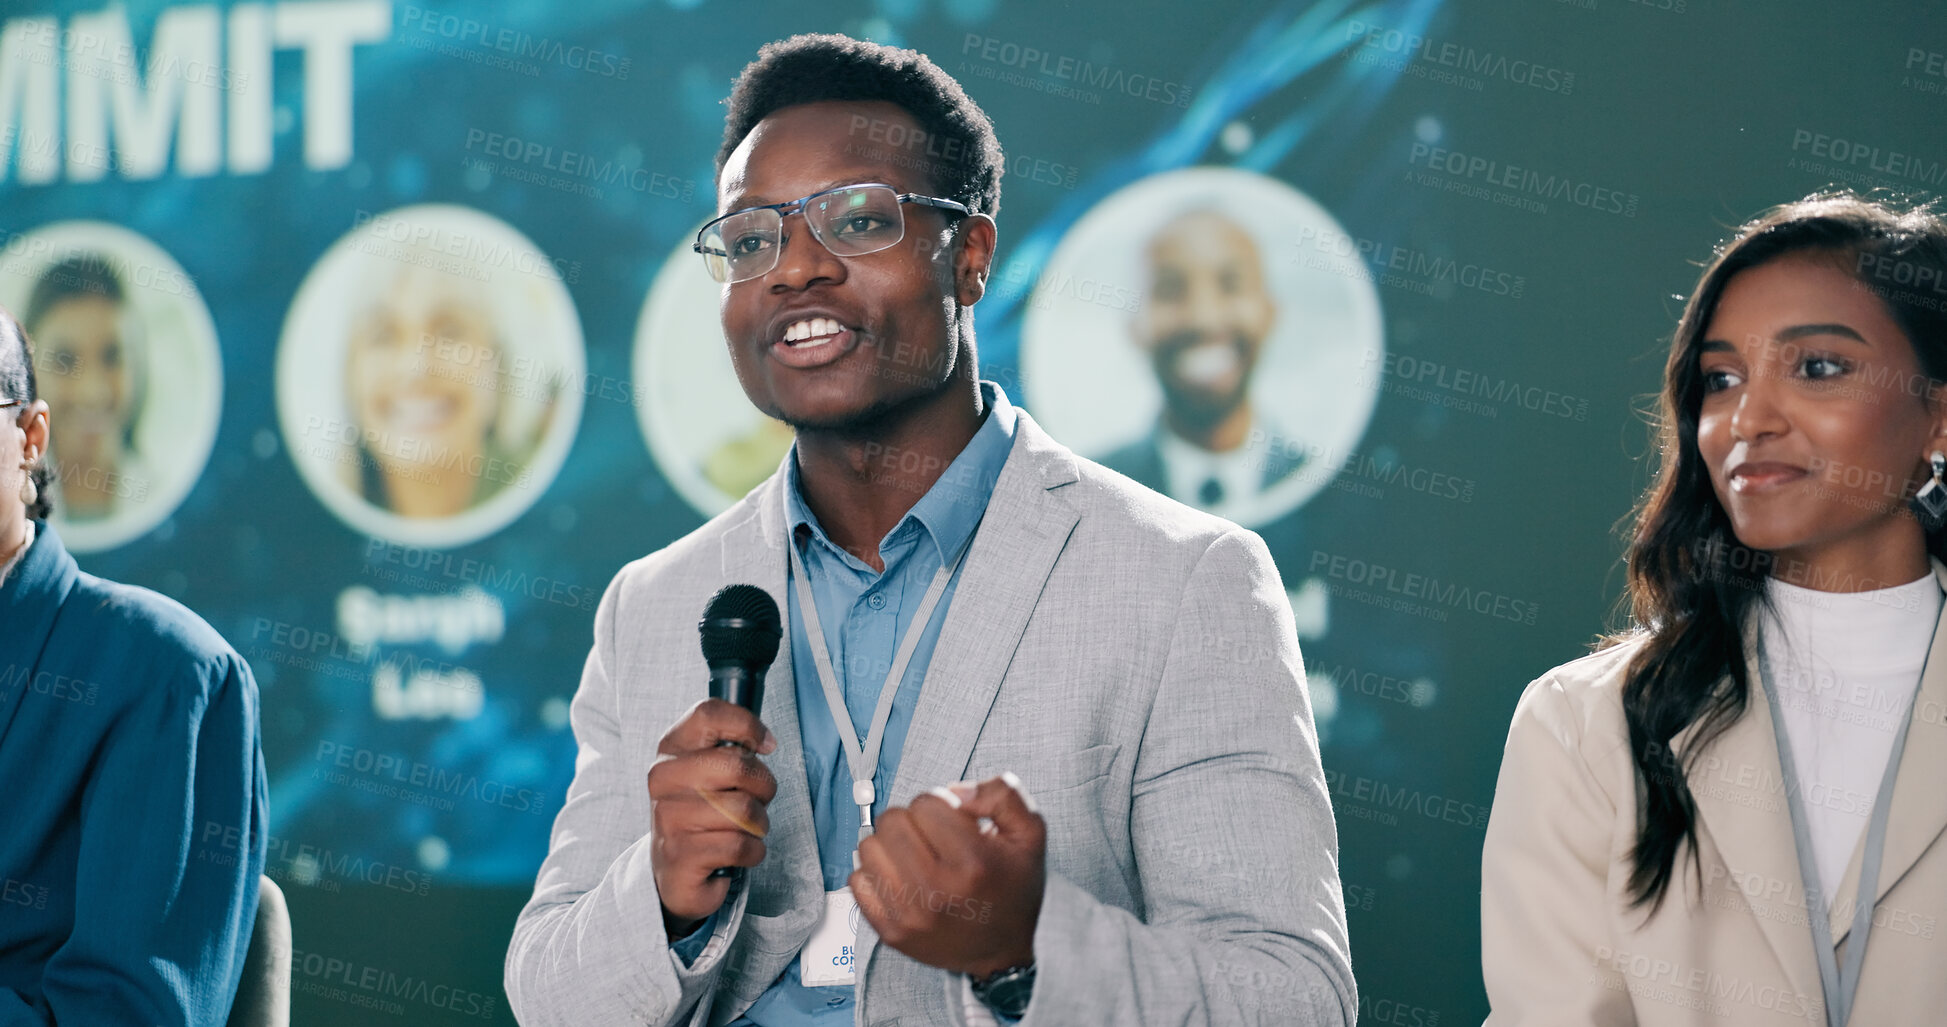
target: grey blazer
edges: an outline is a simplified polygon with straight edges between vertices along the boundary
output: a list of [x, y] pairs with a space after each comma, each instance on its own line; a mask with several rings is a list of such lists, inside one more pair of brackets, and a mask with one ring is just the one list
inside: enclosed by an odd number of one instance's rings
[[[890, 794], [900, 806], [933, 786], [1014, 770], [1037, 800], [1048, 827], [1047, 884], [1034, 942], [1038, 972], [1027, 1027], [1154, 1024], [1353, 1024], [1357, 1006], [1337, 862], [1337, 841], [1292, 616], [1277, 570], [1258, 535], [1149, 491], [1059, 445], [1023, 413], [942, 629]], [[519, 916], [505, 964], [505, 986], [518, 1021], [530, 1025], [723, 1025], [747, 1008], [794, 959], [822, 910], [822, 890], [787, 639], [769, 675], [763, 717], [780, 742], [768, 761], [778, 781], [766, 858], [731, 895], [730, 915], [691, 967], [669, 952], [651, 862], [650, 811], [645, 782], [660, 736], [708, 691], [695, 623], [710, 595], [725, 583], [751, 582], [787, 600], [781, 474], [775, 474], [739, 503], [680, 540], [623, 568], [605, 593], [571, 718], [580, 755], [531, 899]], [[962, 979], [882, 946], [861, 922], [857, 1022], [866, 1025], [964, 1024]]]

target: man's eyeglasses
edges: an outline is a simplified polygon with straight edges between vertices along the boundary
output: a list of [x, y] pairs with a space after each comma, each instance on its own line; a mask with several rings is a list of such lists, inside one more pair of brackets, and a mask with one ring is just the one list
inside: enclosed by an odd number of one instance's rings
[[886, 249], [900, 242], [904, 234], [903, 203], [913, 203], [942, 209], [964, 217], [974, 212], [957, 201], [914, 193], [899, 193], [890, 184], [870, 183], [831, 188], [793, 201], [737, 210], [711, 221], [700, 230], [693, 249], [702, 255], [713, 279], [730, 285], [767, 274], [778, 264], [785, 215], [801, 211], [813, 237], [836, 256], [858, 256]]

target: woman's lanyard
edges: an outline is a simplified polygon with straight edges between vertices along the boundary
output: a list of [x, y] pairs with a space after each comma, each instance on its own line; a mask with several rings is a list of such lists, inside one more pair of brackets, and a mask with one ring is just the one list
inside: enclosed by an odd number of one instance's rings
[[858, 738], [828, 652], [816, 606], [795, 539], [787, 539], [797, 602], [802, 613], [815, 666], [853, 777], [852, 798], [860, 812], [859, 838], [863, 839], [872, 832], [871, 810], [876, 798], [874, 780], [885, 731], [895, 697], [915, 649], [952, 576], [971, 546], [971, 532], [951, 562], [939, 568], [897, 647], [896, 654], [883, 685], [866, 738], [862, 744]]
[[[1770, 711], [1791, 820], [1808, 915], [1813, 936], [1828, 1027], [1846, 1027], [1858, 986], [1874, 910], [1894, 786], [1918, 695], [1918, 683], [1895, 736], [1867, 827], [1845, 967], [1838, 967], [1829, 921], [1830, 904], [1824, 896], [1792, 753], [1777, 692], [1770, 677], [1762, 625], [1756, 635], [1760, 674]], [[1941, 621], [1937, 619], [1927, 659], [1923, 663], [1919, 682], [1924, 682], [1933, 637], [1937, 637]], [[1947, 603], [1943, 603], [1942, 614], [1947, 616]]]

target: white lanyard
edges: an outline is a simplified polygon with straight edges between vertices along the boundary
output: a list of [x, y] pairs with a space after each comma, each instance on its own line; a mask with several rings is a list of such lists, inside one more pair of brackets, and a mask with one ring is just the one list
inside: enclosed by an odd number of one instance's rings
[[[1839, 968], [1829, 923], [1830, 903], [1823, 892], [1811, 839], [1809, 822], [1797, 784], [1795, 763], [1765, 651], [1762, 626], [1756, 639], [1761, 679], [1770, 710], [1782, 772], [1816, 954], [1828, 1027], [1846, 1027], [1857, 991], [1874, 910], [1894, 786], [1918, 695], [1918, 686], [1902, 720], [1891, 749], [1865, 833], [1861, 867], [1845, 965]], [[1924, 682], [1927, 662], [1931, 659], [1931, 645], [1919, 679]]]
[[852, 800], [860, 809], [860, 839], [872, 832], [871, 808], [876, 800], [874, 780], [885, 731], [893, 703], [911, 657], [952, 575], [963, 559], [972, 541], [971, 533], [951, 562], [938, 569], [900, 642], [880, 695], [865, 741], [860, 743], [844, 700], [842, 688], [835, 674], [803, 563], [798, 553], [796, 538], [787, 539], [798, 604], [805, 622], [806, 632], [823, 691], [853, 776]]

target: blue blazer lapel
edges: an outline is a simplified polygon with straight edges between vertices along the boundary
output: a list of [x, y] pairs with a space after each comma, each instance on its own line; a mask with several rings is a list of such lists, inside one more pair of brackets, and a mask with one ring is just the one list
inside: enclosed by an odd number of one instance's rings
[[25, 692], [29, 679], [33, 676], [61, 608], [76, 583], [79, 569], [52, 529], [43, 523], [37, 523], [34, 542], [0, 587], [0, 737], [4, 736], [19, 706], [19, 696]]

